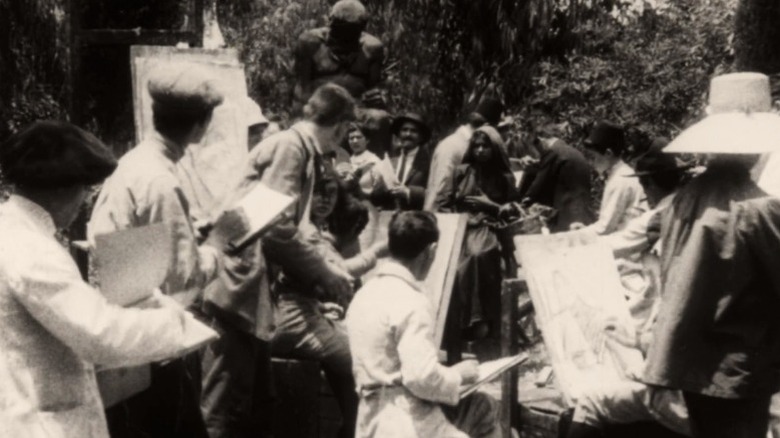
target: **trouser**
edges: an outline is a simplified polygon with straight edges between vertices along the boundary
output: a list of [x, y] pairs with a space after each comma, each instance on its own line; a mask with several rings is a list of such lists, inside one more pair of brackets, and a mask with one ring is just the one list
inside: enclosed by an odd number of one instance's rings
[[209, 438], [198, 406], [200, 382], [200, 368], [198, 352], [187, 356], [173, 360], [163, 365], [152, 363], [151, 374], [151, 386], [144, 391], [108, 409], [106, 413], [110, 437], [115, 438]]
[[210, 438], [236, 438], [255, 437], [259, 438], [272, 436], [273, 390], [271, 368], [270, 344], [257, 338], [253, 335], [237, 329], [217, 318], [211, 318], [211, 326], [220, 333], [220, 338], [206, 347], [202, 359], [202, 394], [200, 406]]
[[319, 310], [317, 300], [297, 294], [285, 294], [280, 297], [276, 313], [277, 329], [272, 344], [273, 356], [315, 360], [319, 362], [332, 389], [340, 409], [343, 422], [339, 431], [339, 437], [350, 437], [354, 435], [358, 401], [352, 369], [352, 363], [346, 331], [340, 323], [325, 318]]
[[600, 381], [588, 387], [580, 394], [574, 413], [572, 422], [585, 424], [603, 429], [606, 425], [615, 424], [625, 424], [648, 421], [656, 422], [680, 434], [691, 436], [687, 411], [680, 391], [651, 386], [639, 382], [628, 380], [616, 380], [614, 381]]
[[359, 415], [355, 438], [425, 438], [429, 437], [446, 438], [498, 438], [503, 435], [499, 420], [499, 403], [487, 394], [476, 392], [461, 400], [453, 407], [421, 399], [412, 394], [409, 390], [402, 386], [380, 387], [372, 391], [364, 391], [360, 401]]
[[766, 438], [769, 418], [770, 395], [763, 396], [751, 399], [727, 399], [714, 397], [688, 392], [683, 393], [690, 417], [691, 429], [693, 437], [720, 438]]

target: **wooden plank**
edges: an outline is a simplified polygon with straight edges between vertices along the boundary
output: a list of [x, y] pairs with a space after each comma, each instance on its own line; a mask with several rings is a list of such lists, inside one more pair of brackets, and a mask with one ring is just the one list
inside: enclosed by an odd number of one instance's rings
[[[518, 336], [518, 297], [527, 287], [524, 279], [503, 280], [501, 295], [501, 357], [515, 356], [518, 352], [517, 340]], [[503, 374], [502, 379], [501, 402], [501, 421], [503, 425], [504, 438], [512, 438], [511, 428], [518, 428], [518, 367], [514, 367], [509, 371]]]
[[317, 437], [319, 432], [319, 408], [320, 367], [318, 362], [314, 361], [272, 358], [272, 364], [277, 400], [273, 415], [273, 425], [274, 435], [280, 437]]
[[132, 46], [130, 51], [133, 86], [134, 112], [137, 142], [154, 134], [152, 118], [152, 101], [147, 88], [148, 75], [156, 69], [175, 63], [189, 63], [208, 70], [213, 77], [216, 85], [226, 98], [214, 111], [212, 120], [202, 141], [187, 148], [184, 155], [177, 165], [183, 191], [190, 202], [190, 214], [197, 219], [214, 219], [225, 200], [238, 183], [248, 155], [246, 122], [243, 102], [247, 95], [246, 79], [243, 66], [238, 59], [238, 52], [234, 49], [215, 49], [181, 48], [162, 46]]
[[198, 37], [196, 32], [190, 31], [159, 29], [145, 29], [137, 28], [135, 29], [101, 29], [79, 30], [75, 36], [75, 43], [79, 46], [131, 45], [141, 44], [148, 45], [173, 46], [180, 42], [185, 42], [194, 45], [198, 43]]

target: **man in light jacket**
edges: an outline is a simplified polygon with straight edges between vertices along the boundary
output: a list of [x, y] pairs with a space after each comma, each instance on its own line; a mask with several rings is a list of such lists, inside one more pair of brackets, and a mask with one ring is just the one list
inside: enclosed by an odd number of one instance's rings
[[501, 437], [497, 421], [496, 402], [485, 394], [476, 393], [464, 399], [460, 398], [461, 385], [475, 382], [478, 376], [476, 361], [464, 361], [450, 367], [439, 364], [433, 338], [434, 321], [430, 303], [419, 282], [426, 276], [432, 264], [439, 235], [435, 217], [430, 212], [407, 211], [396, 213], [389, 226], [389, 248], [391, 260], [379, 268], [376, 276], [357, 293], [347, 313], [346, 321], [353, 361], [353, 370], [360, 397], [356, 437], [408, 438], [421, 437]]
[[132, 366], [165, 359], [180, 354], [187, 338], [198, 324], [167, 297], [158, 294], [146, 304], [152, 308], [123, 308], [108, 303], [102, 294], [83, 281], [74, 260], [56, 236], [58, 230], [67, 229], [76, 216], [92, 185], [99, 183], [115, 169], [116, 162], [110, 151], [91, 134], [65, 122], [37, 122], [10, 139], [0, 150], [0, 164], [5, 180], [15, 185], [15, 192], [0, 208], [0, 327], [3, 334], [0, 338], [0, 436], [34, 438], [108, 438], [109, 434], [95, 378], [95, 364], [110, 366]]

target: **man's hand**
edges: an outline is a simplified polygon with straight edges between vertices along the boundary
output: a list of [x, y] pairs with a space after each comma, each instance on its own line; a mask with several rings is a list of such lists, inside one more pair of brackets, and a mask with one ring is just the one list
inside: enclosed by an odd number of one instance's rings
[[375, 243], [368, 249], [373, 252], [376, 257], [379, 258], [385, 257], [389, 255], [389, 251], [388, 242], [386, 240]]
[[633, 321], [626, 320], [612, 316], [605, 318], [602, 324], [603, 329], [608, 337], [625, 346], [631, 348], [639, 348], [639, 342], [636, 330], [636, 327]]
[[539, 163], [539, 160], [531, 156], [527, 155], [519, 159], [520, 163], [521, 169], [524, 170], [528, 169], [529, 167], [538, 163]]
[[410, 192], [409, 188], [403, 185], [400, 185], [389, 189], [389, 191], [394, 197], [398, 199], [402, 199], [409, 202]]
[[480, 211], [490, 213], [497, 212], [500, 210], [500, 206], [496, 203], [490, 200], [485, 194], [477, 196], [466, 196], [463, 202], [467, 207], [476, 211]]
[[328, 273], [321, 278], [319, 283], [326, 293], [341, 303], [348, 303], [351, 299], [353, 292], [353, 288], [354, 278], [348, 273], [332, 263], [328, 263], [329, 268]]
[[475, 360], [464, 360], [452, 366], [452, 369], [456, 370], [461, 376], [461, 384], [468, 384], [475, 383], [479, 376], [478, 362]]
[[336, 321], [343, 319], [344, 315], [344, 308], [338, 304], [330, 302], [326, 302], [324, 303], [319, 303], [318, 306], [320, 313], [327, 319]]
[[510, 202], [500, 206], [498, 212], [498, 218], [502, 220], [508, 220], [515, 217], [520, 215], [519, 210], [516, 204]]
[[228, 249], [228, 245], [231, 241], [248, 232], [248, 227], [245, 219], [236, 210], [227, 210], [219, 216], [211, 228], [205, 243], [224, 252]]

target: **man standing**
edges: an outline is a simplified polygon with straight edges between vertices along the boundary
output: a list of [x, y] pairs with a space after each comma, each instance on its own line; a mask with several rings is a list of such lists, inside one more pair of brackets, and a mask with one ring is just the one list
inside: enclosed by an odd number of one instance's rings
[[439, 211], [452, 190], [453, 178], [456, 167], [460, 165], [467, 150], [469, 142], [474, 130], [485, 124], [496, 127], [503, 111], [501, 103], [497, 99], [487, 98], [482, 100], [474, 111], [468, 116], [468, 122], [460, 126], [451, 134], [440, 142], [434, 150], [427, 184], [423, 209], [427, 211]]
[[272, 225], [261, 238], [241, 254], [225, 260], [225, 268], [217, 281], [207, 289], [204, 298], [204, 309], [223, 336], [206, 350], [203, 362], [203, 397], [201, 405], [211, 438], [257, 436], [260, 419], [269, 413], [256, 411], [259, 392], [270, 378], [270, 340], [273, 334], [273, 322], [270, 309], [257, 303], [260, 298], [269, 296], [271, 283], [279, 272], [296, 279], [305, 291], [320, 286], [333, 296], [349, 301], [352, 295], [351, 276], [330, 262], [304, 237], [300, 230], [312, 227], [309, 217], [312, 194], [329, 168], [330, 162], [322, 156], [331, 152], [330, 147], [339, 144], [346, 134], [350, 122], [354, 120], [354, 101], [347, 91], [338, 85], [326, 84], [314, 91], [304, 108], [305, 118], [290, 128], [265, 139], [250, 152], [248, 162], [234, 196], [238, 200], [259, 182], [274, 190], [298, 199], [283, 220]]
[[737, 73], [715, 77], [711, 83], [707, 118], [681, 133], [666, 149], [666, 153], [708, 153], [707, 170], [680, 190], [662, 222], [661, 276], [664, 296], [643, 379], [648, 383], [682, 390], [688, 408], [693, 437], [766, 437], [770, 396], [780, 388], [777, 365], [780, 361], [780, 327], [777, 316], [780, 309], [780, 278], [778, 274], [780, 247], [780, 201], [765, 194], [750, 178], [750, 170], [762, 153], [780, 150], [780, 116], [769, 113], [771, 106], [768, 77], [757, 73]]
[[410, 211], [396, 213], [389, 225], [389, 248], [391, 260], [379, 268], [377, 275], [358, 292], [348, 311], [346, 320], [355, 377], [360, 397], [356, 438], [383, 437], [498, 437], [496, 403], [485, 394], [477, 393], [460, 400], [460, 386], [476, 380], [478, 373], [476, 361], [465, 361], [449, 367], [438, 364], [432, 329], [434, 324], [430, 303], [420, 284], [432, 265], [439, 234], [435, 217], [429, 212]]
[[539, 152], [540, 160], [526, 168], [519, 190], [521, 199], [527, 198], [529, 204], [538, 203], [555, 209], [557, 213], [549, 224], [551, 232], [568, 231], [572, 223], [590, 224], [594, 219], [590, 208], [591, 168], [583, 154], [557, 137], [553, 132], [543, 130], [532, 145]]
[[[609, 234], [623, 229], [629, 220], [640, 215], [647, 209], [642, 188], [636, 178], [625, 178], [633, 173], [633, 169], [620, 158], [627, 150], [623, 128], [613, 123], [601, 121], [592, 128], [589, 137], [585, 140], [584, 145], [596, 171], [601, 175], [607, 175], [599, 210], [597, 221], [586, 228], [600, 235]], [[574, 224], [573, 228], [582, 228], [582, 224]]]
[[[95, 235], [162, 222], [171, 225], [174, 235], [174, 256], [166, 278], [160, 288], [186, 306], [192, 303], [201, 293], [206, 284], [215, 277], [221, 260], [220, 251], [210, 245], [197, 246], [188, 205], [176, 173], [176, 163], [183, 155], [186, 147], [201, 140], [211, 120], [212, 111], [223, 99], [205, 72], [192, 64], [169, 65], [152, 73], [148, 83], [148, 89], [153, 101], [152, 106], [155, 133], [121, 158], [116, 170], [106, 181], [97, 199], [88, 228], [89, 239], [93, 242]], [[113, 436], [191, 437], [206, 437], [206, 430], [198, 406], [197, 377], [187, 370], [183, 358], [164, 364], [152, 364], [152, 387], [108, 410], [109, 424]]]
[[376, 165], [364, 178], [372, 179], [370, 198], [373, 204], [388, 210], [399, 208], [403, 210], [417, 210], [422, 209], [425, 196], [425, 189], [430, 167], [430, 154], [426, 146], [431, 134], [430, 129], [421, 116], [415, 113], [407, 113], [401, 116], [396, 117], [392, 124], [392, 131], [395, 145], [389, 156], [393, 171], [399, 184], [394, 186], [388, 186], [387, 182], [376, 172]]

